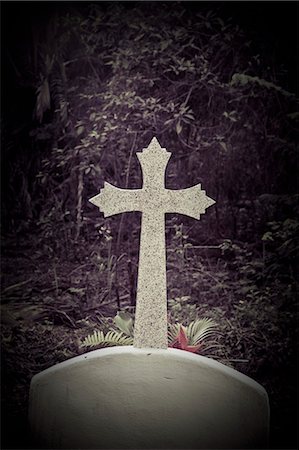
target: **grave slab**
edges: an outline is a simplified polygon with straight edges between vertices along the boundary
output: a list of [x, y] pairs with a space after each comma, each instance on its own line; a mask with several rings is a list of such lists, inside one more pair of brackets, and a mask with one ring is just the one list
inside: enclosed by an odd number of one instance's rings
[[248, 377], [211, 359], [176, 349], [142, 349], [131, 347], [116, 347], [90, 352], [56, 365], [34, 376], [31, 383], [29, 417], [37, 448], [68, 449], [238, 449], [267, 448], [269, 415], [268, 396], [263, 387]]

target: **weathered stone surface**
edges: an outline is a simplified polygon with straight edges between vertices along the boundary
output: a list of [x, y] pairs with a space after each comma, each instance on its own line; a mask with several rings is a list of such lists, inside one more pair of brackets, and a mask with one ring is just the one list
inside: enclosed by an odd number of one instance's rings
[[37, 448], [108, 449], [226, 449], [266, 448], [267, 443], [269, 414], [268, 399], [266, 392], [261, 386], [246, 376], [219, 363], [207, 358], [176, 349], [156, 350], [137, 349], [132, 347], [117, 347], [109, 349], [100, 349], [56, 365], [32, 378], [30, 397], [30, 421], [37, 443]]
[[167, 298], [166, 275], [165, 226], [165, 213], [179, 213], [199, 219], [208, 207], [215, 203], [211, 198], [207, 197], [200, 184], [183, 190], [170, 190], [165, 188], [165, 171], [171, 153], [162, 148], [156, 138], [153, 138], [148, 147], [137, 153], [142, 168], [143, 178], [143, 189], [127, 190], [118, 188], [106, 182], [101, 192], [89, 201], [99, 207], [106, 217], [124, 212], [137, 211], [142, 211], [142, 219], [136, 305], [136, 314], [134, 330], [134, 346], [138, 348], [167, 348]]

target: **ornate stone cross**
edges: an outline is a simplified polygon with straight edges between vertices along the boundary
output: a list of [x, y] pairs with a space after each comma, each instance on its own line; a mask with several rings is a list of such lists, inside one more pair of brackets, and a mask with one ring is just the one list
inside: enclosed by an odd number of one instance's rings
[[143, 348], [167, 348], [167, 297], [166, 274], [165, 223], [165, 213], [177, 213], [200, 219], [200, 214], [204, 213], [207, 208], [216, 202], [207, 196], [200, 184], [186, 189], [178, 190], [170, 190], [165, 188], [165, 170], [171, 154], [159, 145], [158, 140], [154, 137], [148, 147], [136, 153], [141, 165], [143, 176], [143, 189], [121, 189], [105, 182], [104, 187], [99, 194], [90, 199], [90, 202], [99, 207], [106, 217], [125, 212], [138, 211], [142, 212], [142, 218], [139, 261], [136, 306], [136, 313], [134, 331], [134, 347]]

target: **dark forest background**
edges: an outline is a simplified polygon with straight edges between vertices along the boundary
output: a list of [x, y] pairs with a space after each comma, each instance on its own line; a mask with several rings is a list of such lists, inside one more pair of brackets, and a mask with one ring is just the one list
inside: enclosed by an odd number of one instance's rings
[[297, 448], [297, 345], [298, 339], [298, 158], [296, 145], [298, 128], [297, 3], [274, 2], [1, 2], [1, 141], [2, 359], [2, 448], [31, 448], [26, 419], [30, 378], [36, 373], [54, 364], [81, 353], [80, 341], [95, 329], [108, 330], [117, 311], [134, 311], [140, 224], [140, 213], [124, 214], [107, 219], [87, 200], [99, 192], [105, 181], [127, 189], [141, 187], [142, 177], [135, 153], [147, 146], [153, 136], [172, 153], [166, 176], [166, 187], [183, 188], [199, 183], [217, 203], [198, 221], [177, 214], [166, 217], [168, 293], [170, 319], [186, 324], [198, 317], [212, 317], [219, 329], [218, 346], [210, 356], [252, 377], [268, 390], [271, 410], [270, 448]]

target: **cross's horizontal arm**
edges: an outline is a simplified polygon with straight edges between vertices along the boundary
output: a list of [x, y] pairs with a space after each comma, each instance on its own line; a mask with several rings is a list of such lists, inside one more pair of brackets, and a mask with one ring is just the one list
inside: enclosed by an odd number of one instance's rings
[[205, 191], [200, 189], [202, 185], [198, 184], [192, 187], [180, 190], [172, 190], [166, 189], [164, 192], [165, 204], [165, 213], [177, 213], [189, 216], [195, 219], [200, 219], [200, 215], [205, 213], [205, 211], [207, 208], [215, 203], [215, 201], [207, 196]]
[[104, 182], [104, 187], [99, 194], [90, 199], [89, 201], [99, 208], [104, 215], [104, 217], [108, 217], [116, 214], [125, 213], [123, 212], [141, 211], [141, 207], [140, 203], [141, 197], [141, 189], [133, 189], [127, 190], [118, 188], [114, 186], [107, 182]]

